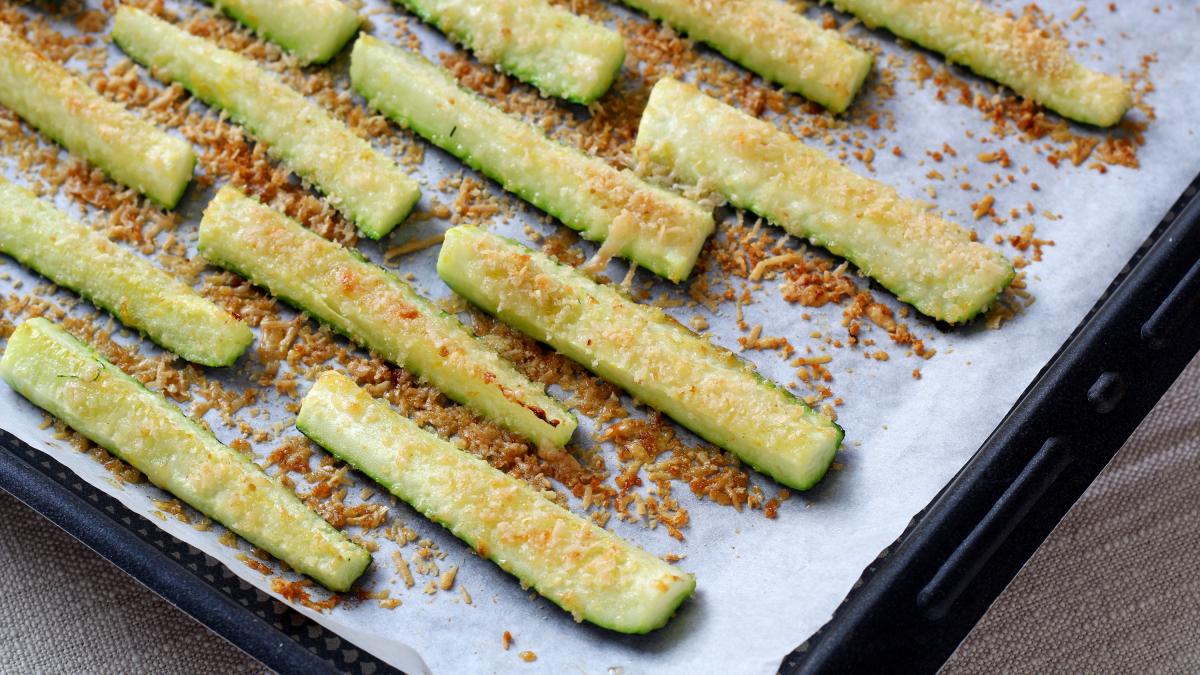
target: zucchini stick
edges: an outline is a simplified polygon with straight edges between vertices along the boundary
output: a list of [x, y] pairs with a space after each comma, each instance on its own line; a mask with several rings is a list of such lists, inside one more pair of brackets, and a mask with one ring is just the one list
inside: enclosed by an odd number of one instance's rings
[[481, 62], [492, 65], [536, 87], [544, 94], [587, 105], [608, 91], [619, 72], [625, 57], [624, 42], [618, 33], [543, 0], [394, 0], [473, 52]]
[[636, 304], [609, 286], [598, 285], [579, 272], [509, 240], [472, 227], [462, 226], [448, 230], [438, 259], [437, 272], [459, 294], [516, 329], [550, 346], [711, 442], [730, 451], [750, 465], [791, 488], [808, 489], [824, 476], [844, 435], [839, 426], [809, 408], [793, 394], [758, 375], [751, 364], [683, 327], [655, 306]]
[[663, 166], [682, 180], [709, 183], [734, 206], [750, 211], [854, 263], [862, 271], [928, 316], [951, 323], [964, 323], [986, 309], [1013, 279], [1013, 266], [1003, 255], [973, 240], [969, 231], [937, 216], [919, 202], [901, 197], [894, 188], [857, 174], [839, 162], [764, 121], [756, 119], [706, 95], [690, 85], [666, 77], [656, 84], [641, 120], [635, 148], [640, 161]]
[[160, 394], [152, 392], [57, 325], [41, 317], [23, 322], [10, 338], [0, 362], [0, 377], [20, 394], [140, 471], [153, 483], [333, 591], [346, 591], [370, 563], [370, 554], [309, 509], [289, 489], [275, 481], [247, 456], [220, 443], [211, 433], [192, 420]]
[[401, 125], [406, 126], [501, 184], [505, 188], [551, 214], [592, 241], [603, 241], [597, 261], [606, 261], [611, 255], [621, 255], [675, 282], [687, 278], [705, 241], [715, 226], [710, 212], [684, 198], [645, 182], [628, 170], [617, 170], [603, 161], [549, 139], [540, 129], [510, 116], [459, 86], [450, 74], [419, 56], [364, 35], [354, 45], [351, 67], [352, 85], [370, 104]]
[[804, 17], [796, 8], [778, 0], [621, 0], [626, 4], [664, 22], [695, 40], [708, 44], [728, 58], [761, 76], [824, 106], [834, 113], [841, 113], [849, 106], [871, 69], [872, 55], [848, 42], [840, 33], [822, 27]]
[[338, 0], [208, 0], [218, 8], [238, 21], [297, 56], [304, 63], [325, 63], [338, 53], [360, 28], [361, 20], [356, 12]]
[[250, 328], [173, 276], [68, 216], [24, 188], [0, 178], [0, 251], [60, 285], [71, 289], [112, 314], [124, 324], [140, 331], [161, 346], [190, 361], [208, 366], [225, 366], [234, 363], [254, 339]]
[[500, 471], [479, 458], [426, 431], [362, 389], [345, 375], [327, 370], [305, 397], [296, 425], [307, 436], [376, 481], [429, 518], [441, 524], [479, 553], [581, 620], [624, 633], [646, 633], [665, 624], [677, 608], [692, 592], [695, 584], [692, 575], [680, 572], [656, 557], [546, 499], [529, 484]]
[[981, 76], [992, 79], [1070, 119], [1102, 127], [1115, 125], [1133, 104], [1129, 86], [1120, 78], [1088, 69], [1069, 55], [1066, 43], [1043, 32], [1030, 17], [1015, 19], [987, 8], [976, 0], [945, 0], [917, 2], [906, 0], [831, 0], [834, 6], [855, 15], [869, 27], [883, 27], [900, 37], [942, 54], [951, 62], [962, 64]]
[[259, 140], [265, 143], [270, 153], [325, 194], [332, 204], [374, 240], [385, 236], [410, 213], [420, 196], [419, 185], [393, 162], [321, 108], [249, 60], [137, 9], [122, 5], [114, 20], [113, 38], [119, 47], [161, 79], [178, 82], [207, 104], [221, 108]]
[[452, 399], [475, 410], [484, 417], [540, 445], [565, 446], [578, 422], [565, 408], [479, 340], [455, 318], [439, 310], [393, 274], [346, 249], [302, 227], [299, 223], [226, 185], [204, 212], [199, 235], [199, 249], [209, 260], [247, 278], [391, 362], [422, 376]]
[[0, 102], [72, 153], [99, 167], [114, 180], [145, 195], [167, 209], [175, 208], [191, 179], [196, 158], [188, 143], [155, 127], [117, 103], [105, 99], [61, 66], [40, 55], [9, 26], [0, 21]]

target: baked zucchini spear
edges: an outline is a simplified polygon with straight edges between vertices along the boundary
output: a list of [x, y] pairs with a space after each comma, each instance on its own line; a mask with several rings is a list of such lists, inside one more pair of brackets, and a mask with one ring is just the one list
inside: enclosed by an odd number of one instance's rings
[[538, 88], [543, 94], [586, 105], [596, 100], [608, 90], [618, 75], [625, 56], [624, 42], [618, 33], [543, 0], [394, 0], [473, 52], [478, 59]]
[[485, 461], [428, 432], [367, 393], [346, 376], [330, 370], [322, 375], [303, 401], [296, 425], [304, 434], [388, 489], [391, 493], [446, 528], [477, 551], [580, 620], [625, 633], [645, 633], [662, 626], [695, 588], [694, 577], [544, 498], [533, 486], [492, 467]]
[[459, 86], [449, 73], [420, 56], [365, 35], [356, 42], [351, 57], [351, 84], [376, 109], [452, 154], [593, 241], [603, 241], [601, 256], [621, 255], [675, 282], [687, 278], [705, 241], [715, 228], [711, 213], [683, 197], [647, 183], [628, 170], [617, 170], [602, 160], [549, 139], [540, 129], [510, 116]]
[[883, 27], [900, 37], [942, 54], [950, 61], [963, 65], [980, 75], [994, 80], [1070, 119], [1102, 127], [1114, 126], [1132, 105], [1132, 96], [1128, 85], [1120, 78], [1088, 69], [1069, 55], [1066, 42], [1045, 33], [1028, 18], [1015, 19], [988, 8], [976, 0], [947, 0], [915, 2], [908, 0], [830, 0], [838, 9], [854, 14], [869, 27]]
[[454, 317], [439, 310], [391, 272], [364, 260], [361, 256], [304, 228], [297, 222], [228, 186], [220, 190], [204, 212], [199, 231], [199, 250], [210, 261], [243, 276], [382, 357], [428, 380], [446, 395], [505, 428], [536, 443], [561, 447], [569, 441], [578, 423], [570, 412], [478, 339]]
[[709, 45], [730, 59], [766, 79], [822, 105], [835, 113], [842, 112], [848, 107], [870, 71], [872, 58], [869, 53], [854, 46], [836, 31], [826, 29], [807, 19], [794, 7], [778, 0], [621, 0], [626, 4], [664, 22], [693, 39]]
[[327, 196], [332, 204], [373, 240], [385, 236], [410, 213], [420, 196], [419, 185], [393, 162], [320, 107], [249, 60], [143, 12], [123, 5], [114, 19], [113, 38], [119, 47], [161, 79], [178, 82], [199, 99], [223, 110], [265, 144], [272, 155]]
[[814, 486], [826, 472], [844, 435], [841, 428], [784, 389], [758, 375], [751, 364], [683, 327], [655, 306], [635, 304], [610, 286], [597, 284], [579, 272], [509, 240], [473, 227], [461, 226], [448, 230], [436, 267], [441, 278], [458, 293], [511, 326], [548, 345], [711, 442], [733, 453], [746, 463], [790, 487], [803, 490]]
[[220, 443], [212, 434], [192, 420], [160, 394], [151, 391], [57, 325], [43, 318], [33, 318], [21, 324], [10, 338], [0, 362], [0, 377], [21, 395], [140, 471], [153, 483], [331, 590], [345, 592], [369, 565], [371, 555], [325, 521], [245, 455]]
[[138, 191], [167, 209], [173, 209], [183, 194], [193, 174], [195, 157], [188, 143], [155, 127], [117, 103], [105, 99], [60, 65], [45, 58], [6, 24], [0, 23], [0, 102], [72, 153], [99, 167], [114, 180]]
[[1014, 276], [1013, 265], [1003, 255], [973, 240], [967, 230], [937, 216], [919, 202], [901, 197], [894, 188], [857, 174], [838, 161], [806, 145], [768, 122], [756, 119], [706, 95], [690, 85], [666, 77], [656, 84], [641, 119], [636, 145], [639, 161], [664, 166], [681, 180], [707, 183], [723, 195], [733, 206], [747, 210], [852, 262], [861, 270], [926, 315], [951, 323], [964, 323], [989, 307]]
[[294, 54], [304, 63], [325, 63], [338, 53], [360, 28], [361, 20], [356, 12], [338, 0], [208, 0], [216, 7], [264, 37]]
[[254, 339], [250, 328], [173, 276], [65, 214], [24, 188], [0, 178], [0, 251], [61, 286], [69, 288], [111, 313], [125, 325], [138, 330], [164, 348], [189, 361], [208, 366], [225, 366], [234, 363]]

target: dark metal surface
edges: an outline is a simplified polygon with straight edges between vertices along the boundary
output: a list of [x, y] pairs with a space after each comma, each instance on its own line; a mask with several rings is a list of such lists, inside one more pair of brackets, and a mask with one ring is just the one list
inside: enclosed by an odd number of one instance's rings
[[935, 672], [1113, 456], [1200, 349], [1200, 177], [1168, 213], [1155, 232], [973, 458], [890, 548], [865, 571], [859, 583], [823, 628], [781, 663], [782, 673]]
[[0, 429], [0, 489], [5, 490], [155, 592], [273, 670], [283, 673], [358, 673], [365, 674], [398, 672], [233, 575], [223, 564], [167, 534], [150, 521], [126, 509], [122, 504], [84, 481], [56, 461]]

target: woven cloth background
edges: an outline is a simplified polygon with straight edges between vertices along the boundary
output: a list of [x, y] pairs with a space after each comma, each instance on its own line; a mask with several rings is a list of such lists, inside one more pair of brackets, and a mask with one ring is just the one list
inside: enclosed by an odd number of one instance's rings
[[[1200, 361], [1197, 357], [1119, 454], [947, 663], [943, 673], [1045, 673], [1200, 672]], [[7, 495], [0, 493], [0, 669], [4, 673], [238, 673], [262, 671], [260, 666]]]

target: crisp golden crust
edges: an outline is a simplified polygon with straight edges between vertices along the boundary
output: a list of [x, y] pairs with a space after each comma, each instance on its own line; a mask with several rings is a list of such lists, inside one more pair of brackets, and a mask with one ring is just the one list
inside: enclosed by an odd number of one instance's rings
[[591, 240], [605, 242], [604, 253], [625, 256], [675, 281], [686, 278], [714, 224], [710, 213], [690, 201], [640, 179], [630, 171], [617, 169], [600, 159], [548, 138], [542, 130], [508, 115], [458, 86], [448, 72], [409, 52], [364, 35], [355, 45], [351, 70], [353, 85], [376, 108], [498, 181], [502, 186], [550, 213]]
[[180, 83], [198, 98], [225, 111], [267, 145], [268, 151], [327, 195], [332, 203], [373, 239], [386, 235], [408, 215], [421, 194], [415, 180], [322, 108], [251, 61], [134, 8], [123, 6], [116, 15], [113, 32], [115, 43], [159, 77]]
[[819, 151], [809, 147], [769, 123], [751, 117], [705, 95], [692, 86], [666, 78], [657, 83], [638, 132], [639, 159], [663, 165], [690, 181], [708, 181], [734, 205], [758, 213], [796, 236], [804, 237], [853, 262], [857, 267], [927, 315], [953, 323], [965, 322], [988, 307], [1013, 276], [1012, 264], [1000, 254], [972, 240], [968, 231], [935, 215], [917, 201], [901, 197], [894, 188], [862, 176]]
[[710, 44], [729, 58], [762, 76], [829, 108], [833, 112], [842, 112], [848, 107], [868, 74], [872, 60], [871, 55], [849, 43], [838, 32], [826, 29], [803, 17], [796, 9], [776, 0], [624, 0], [626, 4], [641, 10], [688, 34], [692, 39]]
[[306, 434], [371, 476], [423, 514], [444, 525], [483, 556], [490, 559], [575, 616], [621, 632], [645, 632], [661, 626], [694, 587], [693, 577], [544, 498], [537, 490], [423, 430], [362, 390], [349, 378], [333, 371], [323, 375], [304, 400], [297, 424]]
[[289, 490], [270, 479], [257, 465], [195, 424], [159, 394], [153, 393], [57, 326], [43, 318], [24, 322], [11, 337], [0, 363], [0, 375], [21, 394], [94, 441], [117, 454], [145, 474], [149, 480], [334, 590], [346, 591], [370, 562], [370, 555], [308, 509]]
[[391, 361], [427, 378], [453, 399], [471, 407], [505, 427], [527, 436], [532, 442], [562, 446], [569, 440], [577, 422], [564, 408], [478, 340], [454, 318], [434, 308], [400, 279], [344, 248], [309, 231], [282, 214], [226, 186], [208, 206], [201, 225], [200, 250], [214, 262], [239, 272]]
[[828, 420], [813, 412], [791, 394], [759, 377], [748, 363], [689, 331], [656, 307], [634, 303], [610, 287], [600, 285], [546, 257], [475, 228], [461, 227], [449, 231], [438, 262], [439, 275], [461, 294], [496, 316], [549, 345], [638, 398], [790, 487], [805, 489], [816, 483], [825, 472], [839, 444], [842, 432]]
[[484, 63], [497, 66], [516, 77], [537, 87], [546, 94], [585, 104], [590, 103], [605, 93], [617, 76], [625, 57], [624, 44], [619, 34], [544, 0], [397, 0], [468, 48]]
[[0, 21], [0, 102], [11, 109], [72, 152], [100, 167], [115, 180], [135, 189], [168, 208], [174, 208], [191, 178], [195, 159], [189, 144], [156, 128], [116, 103], [105, 99], [61, 66], [45, 57], [18, 36], [14, 29]]
[[1066, 44], [1039, 29], [1028, 16], [1015, 19], [990, 10], [976, 0], [833, 0], [834, 6], [857, 15], [868, 26], [881, 26], [900, 36], [943, 54], [951, 61], [965, 65], [981, 75], [995, 80], [1065, 116], [1083, 122], [1105, 127], [1117, 124], [1134, 102], [1129, 87], [1119, 78], [1094, 71], [1083, 66], [1069, 55]]
[[211, 366], [231, 365], [250, 345], [253, 335], [248, 327], [171, 275], [68, 216], [23, 188], [0, 178], [0, 251], [15, 258], [58, 284], [70, 288], [110, 312], [124, 324], [142, 332], [162, 346], [191, 361]]

